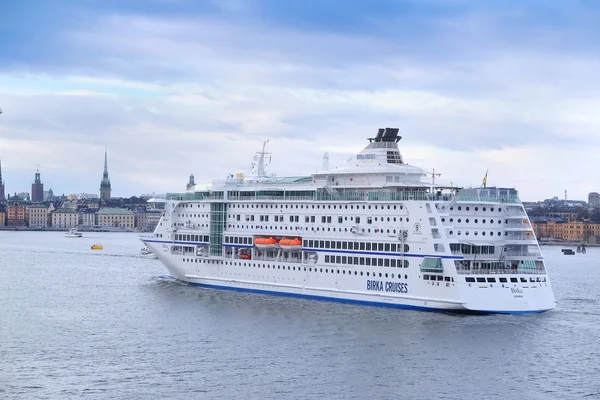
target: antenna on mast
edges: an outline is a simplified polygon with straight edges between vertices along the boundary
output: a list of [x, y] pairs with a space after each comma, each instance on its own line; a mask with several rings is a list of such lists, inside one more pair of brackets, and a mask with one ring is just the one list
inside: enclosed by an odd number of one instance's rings
[[436, 173], [435, 169], [433, 169], [432, 172], [425, 172], [426, 175], [431, 175], [432, 183], [432, 189], [435, 185], [435, 182], [436, 176], [441, 176], [441, 173]]
[[[252, 164], [253, 174], [258, 177], [266, 177], [267, 175], [265, 170], [265, 166], [271, 163], [271, 153], [266, 151], [269, 140], [268, 139], [263, 141], [262, 150], [257, 152], [254, 158], [254, 162]], [[269, 155], [268, 161], [266, 158], [265, 155]]]

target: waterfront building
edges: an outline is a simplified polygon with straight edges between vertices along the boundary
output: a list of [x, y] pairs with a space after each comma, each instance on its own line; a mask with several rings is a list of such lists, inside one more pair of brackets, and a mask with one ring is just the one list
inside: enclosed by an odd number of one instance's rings
[[600, 235], [600, 223], [596, 223], [587, 221], [568, 221], [547, 219], [545, 220], [531, 221], [536, 237], [541, 240], [548, 239], [580, 242], [583, 241], [588, 241], [589, 237]]
[[134, 213], [130, 210], [119, 208], [103, 207], [96, 213], [97, 217], [97, 225], [103, 226], [118, 227], [129, 229], [134, 229], [135, 217]]
[[4, 227], [6, 224], [6, 211], [4, 210], [0, 210], [0, 228]]
[[82, 226], [90, 226], [90, 227], [95, 225], [96, 213], [97, 210], [88, 208], [83, 208], [85, 209], [81, 209], [78, 211], [79, 217], [79, 225]]
[[150, 231], [155, 229], [159, 222], [164, 212], [163, 210], [155, 209], [147, 209], [146, 216], [146, 225], [142, 226], [142, 230], [146, 231]]
[[600, 205], [600, 194], [596, 192], [590, 192], [588, 196], [588, 205], [591, 207], [599, 207]]
[[79, 220], [79, 215], [76, 210], [68, 208], [60, 208], [55, 210], [51, 213], [52, 227], [61, 229], [77, 227]]
[[46, 228], [48, 220], [48, 208], [42, 204], [32, 204], [27, 206], [26, 211], [26, 221], [27, 225], [31, 228]]
[[140, 230], [145, 226], [147, 225], [147, 212], [145, 207], [136, 207], [135, 212], [135, 227], [139, 229]]
[[22, 203], [18, 201], [13, 201], [7, 208], [7, 226], [18, 227], [25, 226], [25, 207]]
[[105, 156], [103, 176], [101, 181], [100, 190], [100, 199], [103, 200], [107, 200], [111, 198], [111, 185], [108, 172], [107, 159], [107, 151], [105, 148]]
[[5, 188], [4, 181], [2, 177], [1, 160], [0, 161], [0, 202], [2, 202], [6, 200], [5, 193]]
[[37, 170], [36, 170], [34, 182], [32, 185], [31, 196], [31, 201], [36, 202], [40, 202], [40, 203], [44, 201], [44, 195], [43, 184], [41, 181], [40, 173], [39, 169]]

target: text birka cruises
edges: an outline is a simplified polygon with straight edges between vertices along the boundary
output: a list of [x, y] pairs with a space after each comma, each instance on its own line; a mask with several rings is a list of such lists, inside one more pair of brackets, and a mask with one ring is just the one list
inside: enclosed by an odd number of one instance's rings
[[392, 282], [386, 282], [375, 280], [367, 280], [366, 282], [367, 286], [367, 290], [372, 291], [380, 291], [400, 293], [404, 294], [408, 293], [408, 283]]

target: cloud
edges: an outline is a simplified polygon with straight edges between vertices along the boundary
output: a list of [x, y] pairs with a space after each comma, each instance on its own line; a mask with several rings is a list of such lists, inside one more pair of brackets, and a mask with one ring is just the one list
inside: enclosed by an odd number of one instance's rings
[[[183, 0], [140, 2], [92, 2], [66, 6], [56, 2], [42, 3], [24, 13], [42, 22], [36, 36], [11, 23], [5, 34], [14, 34], [17, 44], [0, 44], [0, 97], [5, 114], [0, 117], [0, 150], [6, 179], [10, 171], [41, 163], [59, 180], [73, 183], [73, 192], [94, 192], [99, 184], [98, 162], [92, 162], [107, 143], [115, 195], [125, 195], [151, 191], [181, 191], [189, 173], [194, 172], [198, 181], [207, 181], [246, 168], [261, 139], [269, 137], [275, 152], [273, 168], [281, 175], [311, 173], [320, 165], [323, 151], [330, 151], [332, 164], [343, 162], [380, 126], [400, 126], [405, 160], [423, 162], [423, 167], [442, 170], [445, 177], [455, 175], [454, 183], [479, 183], [481, 171], [493, 166], [504, 185], [523, 181], [531, 196], [544, 192], [547, 197], [556, 189], [539, 177], [553, 173], [566, 179], [564, 161], [576, 163], [577, 153], [600, 147], [596, 73], [600, 59], [592, 39], [598, 35], [594, 17], [599, 11], [579, 5], [518, 2], [478, 3], [465, 1], [351, 3], [340, 9], [339, 2], [276, 2], [231, 0], [199, 3]], [[55, 20], [43, 22], [43, 4], [57, 8]], [[580, 198], [588, 188], [583, 183], [572, 181]], [[598, 168], [593, 158], [585, 160], [585, 169]], [[13, 16], [24, 10], [13, 5]]]

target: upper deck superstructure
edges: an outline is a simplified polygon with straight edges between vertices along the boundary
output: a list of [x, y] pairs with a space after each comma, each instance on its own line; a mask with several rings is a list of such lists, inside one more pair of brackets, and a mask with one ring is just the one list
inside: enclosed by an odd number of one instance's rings
[[402, 307], [490, 312], [536, 312], [554, 308], [554, 298], [543, 260], [527, 215], [514, 189], [492, 188], [463, 189], [424, 182], [424, 170], [405, 162], [399, 150], [398, 128], [379, 129], [362, 151], [351, 158], [346, 166], [305, 176], [279, 178], [266, 176], [264, 165], [265, 147], [258, 154], [256, 173], [249, 177], [239, 175], [213, 181], [210, 191], [193, 189], [182, 194], [168, 194], [165, 212], [153, 236], [144, 241], [163, 262], [175, 278], [204, 286], [258, 291]]

